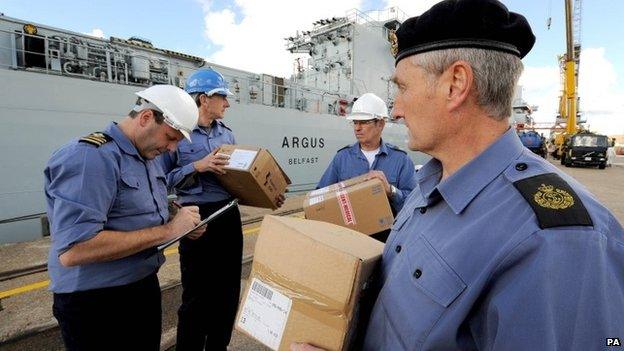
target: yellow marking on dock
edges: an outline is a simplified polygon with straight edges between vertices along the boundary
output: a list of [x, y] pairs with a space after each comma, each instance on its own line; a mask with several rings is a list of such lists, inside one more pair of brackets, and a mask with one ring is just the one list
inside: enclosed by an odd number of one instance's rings
[[44, 288], [48, 286], [50, 282], [50, 280], [44, 280], [46, 281], [42, 281], [35, 283], [23, 286], [9, 290], [0, 292], [0, 300], [5, 298], [12, 297], [12, 296], [24, 293], [34, 290]]
[[[12, 289], [4, 291], [0, 291], [0, 300], [11, 297], [21, 294], [40, 289], [49, 287], [50, 280], [46, 280], [22, 286]], [[257, 233], [260, 229], [260, 226], [256, 226], [254, 227], [243, 230], [243, 234], [245, 235]], [[177, 246], [168, 248], [164, 251], [164, 255], [168, 256], [172, 254], [177, 253]], [[288, 217], [295, 217], [302, 218], [304, 217], [303, 213], [299, 213]]]

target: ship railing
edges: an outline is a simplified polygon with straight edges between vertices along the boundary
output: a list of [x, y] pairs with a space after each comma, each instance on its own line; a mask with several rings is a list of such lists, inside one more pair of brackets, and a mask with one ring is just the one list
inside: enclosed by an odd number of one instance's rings
[[[300, 85], [285, 79], [268, 75], [261, 75], [243, 76], [224, 73], [225, 78], [230, 82], [229, 87], [231, 91], [235, 93], [234, 99], [240, 103], [246, 103], [257, 104], [274, 107], [295, 109], [304, 112], [314, 113], [333, 114], [339, 116], [344, 114], [344, 109], [349, 98], [346, 94], [328, 91], [304, 85]], [[270, 78], [268, 82], [266, 78]]]
[[[20, 69], [55, 75], [61, 75], [128, 85], [147, 86], [155, 83], [160, 84], [164, 83], [182, 85], [175, 81], [174, 66], [176, 70], [183, 69], [194, 71], [198, 66], [179, 57], [173, 65], [168, 55], [156, 49], [137, 50], [109, 43], [105, 41], [100, 43], [94, 38], [50, 36], [44, 35], [33, 35], [23, 32], [16, 31], [0, 30], [0, 37], [6, 35], [9, 40], [2, 40], [10, 46], [0, 45], [0, 67], [10, 69]], [[160, 68], [153, 67], [148, 64], [144, 67], [136, 67], [131, 65], [133, 58], [144, 62], [159, 61]], [[152, 73], [162, 75], [164, 79], [152, 79]], [[27, 44], [28, 39], [36, 39], [30, 41], [37, 44]], [[71, 72], [74, 67], [78, 67], [77, 72]], [[38, 47], [33, 50], [30, 45]], [[150, 78], [136, 78], [149, 76]]]
[[346, 16], [351, 22], [363, 25], [368, 25], [377, 23], [382, 22], [386, 22], [392, 20], [396, 20], [402, 23], [408, 17], [404, 11], [397, 7], [390, 7], [383, 10], [377, 10], [364, 12], [357, 9], [352, 9], [348, 11]]
[[[150, 56], [148, 52], [134, 51], [105, 42], [95, 44], [87, 42], [89, 38], [75, 37], [54, 37], [43, 35], [31, 35], [23, 32], [0, 30], [0, 35], [9, 35], [9, 40], [2, 40], [11, 46], [0, 45], [0, 68], [31, 71], [53, 75], [58, 75], [126, 85], [149, 86], [155, 83], [181, 86], [184, 82], [175, 82], [171, 61], [165, 61], [166, 55]], [[250, 74], [249, 76], [241, 75], [229, 75], [230, 87], [238, 91], [236, 99], [238, 102], [253, 103], [282, 108], [291, 108], [306, 112], [341, 115], [344, 111], [344, 102], [348, 98], [343, 94], [332, 92], [298, 84], [292, 81], [272, 76], [270, 81], [263, 81], [260, 75]], [[128, 64], [132, 57], [149, 58], [161, 61], [166, 69], [162, 70], [166, 76], [167, 81], [139, 80], [132, 80], [132, 72], [137, 72], [137, 68]], [[175, 70], [186, 69], [190, 73], [198, 67], [185, 61], [175, 62]], [[29, 37], [38, 39], [39, 48], [35, 50], [28, 50], [25, 41]], [[83, 69], [75, 72], [68, 71], [69, 65], [75, 65]], [[67, 55], [67, 45], [71, 45], [71, 56]], [[143, 71], [146, 76], [151, 72]]]

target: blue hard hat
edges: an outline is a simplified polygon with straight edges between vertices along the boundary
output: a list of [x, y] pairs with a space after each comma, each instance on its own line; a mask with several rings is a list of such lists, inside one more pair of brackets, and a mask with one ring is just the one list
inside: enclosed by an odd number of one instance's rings
[[228, 83], [220, 73], [210, 68], [198, 70], [187, 79], [185, 87], [186, 92], [190, 94], [195, 93], [204, 93], [209, 96], [216, 94], [225, 96], [230, 95], [234, 95], [228, 88]]

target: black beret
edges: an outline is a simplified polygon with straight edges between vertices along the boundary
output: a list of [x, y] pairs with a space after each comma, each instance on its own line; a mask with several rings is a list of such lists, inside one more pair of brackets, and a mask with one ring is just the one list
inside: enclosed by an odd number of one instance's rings
[[403, 58], [416, 54], [430, 51], [453, 48], [479, 48], [507, 52], [522, 58], [530, 51], [535, 42], [535, 37], [525, 17], [521, 15], [510, 11], [500, 2], [496, 0], [445, 0], [435, 5], [421, 15], [407, 19], [396, 32], [398, 48], [396, 59], [396, 65]]

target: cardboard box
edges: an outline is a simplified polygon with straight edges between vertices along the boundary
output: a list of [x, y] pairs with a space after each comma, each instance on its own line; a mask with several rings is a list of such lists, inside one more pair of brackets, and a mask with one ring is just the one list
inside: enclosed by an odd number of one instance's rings
[[261, 148], [250, 146], [235, 145], [223, 144], [217, 152], [230, 155], [229, 165], [225, 167], [227, 174], [216, 176], [228, 192], [239, 199], [239, 203], [243, 205], [276, 209], [276, 199], [279, 194], [283, 194], [291, 181], [270, 153], [266, 150]]
[[328, 223], [288, 217], [265, 216], [255, 248], [253, 265], [236, 320], [236, 329], [254, 338], [274, 350], [288, 350], [292, 342], [308, 342], [328, 350], [346, 350], [353, 341], [361, 311], [367, 311], [363, 318], [367, 319], [375, 296], [373, 288], [376, 271], [383, 249], [383, 244], [358, 232]]
[[312, 191], [306, 195], [303, 206], [306, 218], [332, 223], [353, 229], [362, 233], [369, 235], [391, 228], [394, 219], [389, 202], [381, 181], [377, 179], [366, 180], [366, 174], [330, 186]]

